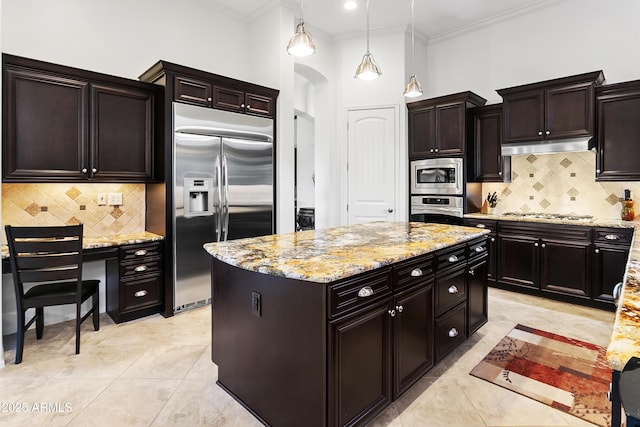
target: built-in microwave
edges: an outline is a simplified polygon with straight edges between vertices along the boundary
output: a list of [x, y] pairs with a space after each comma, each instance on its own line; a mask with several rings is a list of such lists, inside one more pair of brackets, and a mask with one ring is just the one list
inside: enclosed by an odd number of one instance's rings
[[464, 195], [464, 187], [463, 158], [435, 158], [433, 159], [415, 160], [410, 162], [411, 180], [411, 194], [429, 194]]

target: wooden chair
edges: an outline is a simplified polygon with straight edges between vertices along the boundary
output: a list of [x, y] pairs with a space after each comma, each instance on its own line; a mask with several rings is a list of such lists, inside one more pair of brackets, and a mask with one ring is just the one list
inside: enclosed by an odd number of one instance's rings
[[[71, 226], [47, 226], [27, 227], [5, 226], [7, 237], [16, 298], [17, 312], [16, 365], [22, 362], [25, 333], [35, 320], [37, 340], [42, 338], [44, 327], [44, 307], [71, 304], [76, 304], [76, 355], [80, 352], [80, 324], [92, 314], [94, 330], [99, 331], [99, 280], [82, 280], [83, 225]], [[92, 308], [81, 316], [81, 303], [92, 297]], [[35, 309], [35, 316], [25, 323], [26, 311], [31, 308]], [[25, 292], [25, 285], [31, 285]]]

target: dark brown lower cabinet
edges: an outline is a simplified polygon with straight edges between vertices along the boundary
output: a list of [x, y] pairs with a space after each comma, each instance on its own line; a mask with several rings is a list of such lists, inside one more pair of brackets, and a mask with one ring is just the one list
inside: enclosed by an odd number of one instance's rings
[[538, 288], [538, 262], [537, 249], [539, 244], [537, 238], [520, 235], [511, 235], [507, 233], [498, 235], [498, 247], [499, 259], [497, 271], [498, 277], [498, 281], [521, 287]]
[[540, 244], [540, 261], [541, 267], [540, 286], [543, 291], [567, 294], [579, 297], [591, 297], [591, 244], [590, 240], [580, 241], [556, 241], [545, 239]]
[[487, 271], [489, 267], [489, 257], [485, 255], [479, 258], [470, 261], [467, 274], [468, 310], [468, 334], [470, 335], [475, 332], [488, 321], [488, 305], [487, 284], [488, 278]]
[[329, 368], [329, 375], [331, 379], [330, 400], [331, 425], [344, 426], [364, 424], [392, 401], [391, 378], [391, 364], [392, 360], [391, 347], [391, 334], [392, 318], [390, 314], [390, 299], [360, 312], [330, 323], [331, 337]]

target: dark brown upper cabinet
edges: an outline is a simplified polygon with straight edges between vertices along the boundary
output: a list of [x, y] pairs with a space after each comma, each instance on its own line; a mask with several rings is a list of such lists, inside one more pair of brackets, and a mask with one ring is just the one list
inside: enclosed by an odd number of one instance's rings
[[472, 146], [469, 150], [468, 165], [470, 169], [468, 175], [469, 181], [488, 182], [509, 182], [511, 179], [511, 156], [501, 156], [501, 149], [503, 128], [502, 123], [502, 103], [473, 108], [473, 133]]
[[472, 92], [468, 91], [450, 95], [408, 103], [408, 123], [409, 155], [410, 159], [416, 159], [443, 156], [462, 156], [466, 153], [468, 115], [467, 111], [471, 108], [484, 105], [486, 100]]
[[162, 83], [167, 84], [167, 73], [173, 81], [173, 101], [246, 114], [275, 118], [275, 99], [278, 94], [274, 90], [260, 86], [166, 62], [167, 61], [159, 61], [141, 76], [141, 80], [154, 83]]
[[43, 182], [96, 181], [148, 182], [153, 180], [154, 164], [153, 160], [156, 131], [156, 108], [161, 99], [162, 87], [59, 65], [3, 54], [3, 182]]
[[595, 88], [604, 82], [604, 76], [602, 70], [568, 77], [503, 89], [496, 91], [503, 97], [504, 144], [512, 143], [562, 139], [591, 136], [594, 132]]
[[596, 110], [597, 114], [596, 131], [597, 138], [596, 165], [596, 181], [640, 181], [640, 146], [638, 142], [640, 138], [640, 80], [602, 86], [596, 90]]

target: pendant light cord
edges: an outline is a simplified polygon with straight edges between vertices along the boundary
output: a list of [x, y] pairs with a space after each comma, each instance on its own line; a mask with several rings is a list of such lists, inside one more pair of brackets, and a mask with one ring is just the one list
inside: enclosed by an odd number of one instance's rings
[[303, 4], [304, 0], [301, 0], [300, 3], [301, 7], [300, 5], [300, 23], [301, 23], [305, 22], [303, 20]]
[[367, 16], [367, 40], [366, 53], [368, 54], [370, 53], [369, 46], [369, 27], [370, 29], [369, 20], [369, 0], [367, 0], [366, 4]]
[[411, 32], [412, 40], [411, 38], [412, 46], [412, 72], [415, 76], [415, 43], [414, 26], [415, 28], [414, 21], [414, 4], [415, 0], [412, 0], [411, 5], [411, 22], [412, 34]]

